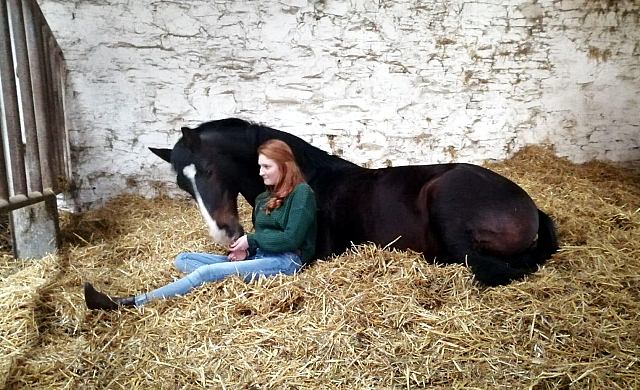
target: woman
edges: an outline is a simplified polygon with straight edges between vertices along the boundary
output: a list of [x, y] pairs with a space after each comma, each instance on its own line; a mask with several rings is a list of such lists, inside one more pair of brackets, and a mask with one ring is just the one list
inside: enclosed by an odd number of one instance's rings
[[141, 306], [152, 300], [184, 295], [193, 289], [207, 282], [219, 281], [230, 275], [240, 275], [248, 282], [260, 276], [272, 276], [278, 274], [293, 275], [312, 259], [315, 250], [317, 226], [315, 197], [311, 188], [304, 180], [291, 150], [287, 144], [279, 140], [269, 140], [258, 149], [260, 172], [267, 190], [256, 198], [254, 209], [254, 221], [255, 233], [242, 236], [228, 247], [228, 256], [199, 253], [183, 253], [176, 256], [175, 265], [179, 270], [188, 274], [179, 280], [147, 293], [136, 296], [124, 298], [110, 297], [95, 290], [91, 284], [85, 282], [84, 291], [86, 304], [89, 309], [113, 310], [121, 306]]

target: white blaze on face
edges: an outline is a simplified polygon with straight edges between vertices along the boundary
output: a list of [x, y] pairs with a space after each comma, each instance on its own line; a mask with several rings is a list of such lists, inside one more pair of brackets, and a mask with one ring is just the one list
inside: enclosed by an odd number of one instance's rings
[[195, 180], [196, 170], [194, 164], [190, 164], [183, 169], [183, 173], [191, 182], [198, 207], [205, 221], [209, 228], [209, 234], [213, 241], [221, 245], [228, 246], [232, 241], [227, 235], [224, 230], [219, 228], [217, 223], [209, 214], [204, 204], [197, 188]]

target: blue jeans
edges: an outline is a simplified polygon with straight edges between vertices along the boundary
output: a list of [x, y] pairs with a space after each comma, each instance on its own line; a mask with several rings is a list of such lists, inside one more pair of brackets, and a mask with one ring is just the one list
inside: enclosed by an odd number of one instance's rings
[[230, 275], [237, 275], [244, 278], [245, 282], [249, 282], [261, 276], [269, 277], [279, 274], [291, 275], [299, 271], [302, 265], [300, 258], [294, 252], [276, 253], [266, 253], [258, 249], [256, 255], [241, 261], [229, 261], [226, 255], [220, 255], [201, 253], [182, 253], [177, 256], [174, 263], [179, 270], [189, 274], [180, 279], [147, 293], [136, 296], [135, 301], [136, 306], [141, 306], [152, 300], [184, 295], [193, 289], [207, 282], [219, 281]]

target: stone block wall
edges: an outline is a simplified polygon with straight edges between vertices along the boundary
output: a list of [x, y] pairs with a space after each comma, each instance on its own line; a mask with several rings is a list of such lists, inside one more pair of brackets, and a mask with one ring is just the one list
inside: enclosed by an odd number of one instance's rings
[[147, 146], [170, 147], [179, 137], [179, 127], [234, 116], [291, 132], [330, 152], [367, 167], [446, 162], [475, 162], [504, 159], [527, 144], [554, 144], [558, 155], [580, 162], [595, 159], [618, 161], [640, 159], [640, 6], [636, 1], [600, 0], [505, 0], [501, 1], [453, 0], [242, 0], [195, 0], [173, 1], [125, 0], [38, 0], [64, 52], [68, 69], [67, 105], [79, 207], [85, 208], [126, 191], [151, 196], [174, 188], [170, 167], [146, 150]]

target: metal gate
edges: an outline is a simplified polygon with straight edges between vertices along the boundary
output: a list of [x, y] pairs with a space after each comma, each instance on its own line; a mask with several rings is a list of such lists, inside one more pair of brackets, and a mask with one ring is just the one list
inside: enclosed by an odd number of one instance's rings
[[0, 213], [10, 213], [14, 257], [18, 258], [39, 257], [56, 249], [59, 244], [59, 229], [56, 196], [71, 178], [68, 136], [65, 119], [65, 68], [63, 54], [35, 0], [0, 0], [0, 72], [1, 88], [0, 121], [1, 131], [0, 154]]

